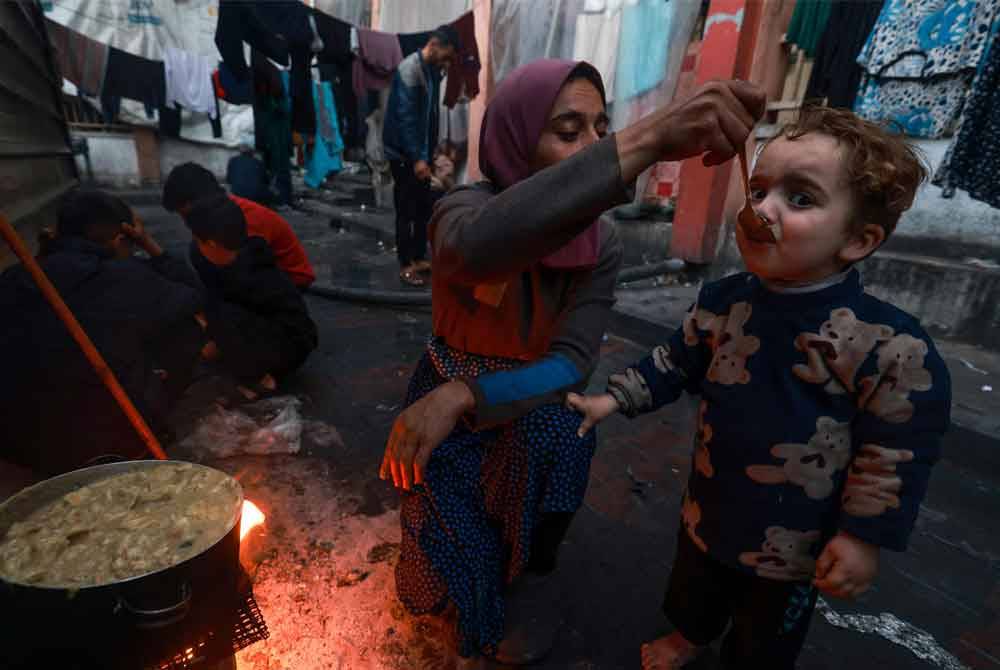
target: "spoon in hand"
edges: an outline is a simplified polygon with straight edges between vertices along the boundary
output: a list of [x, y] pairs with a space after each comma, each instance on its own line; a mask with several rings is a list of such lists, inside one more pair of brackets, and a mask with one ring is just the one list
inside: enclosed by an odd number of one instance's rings
[[775, 244], [780, 237], [780, 228], [772, 223], [765, 217], [751, 207], [752, 198], [749, 179], [748, 161], [744, 147], [739, 153], [740, 164], [745, 193], [746, 203], [738, 214], [737, 222], [744, 232], [748, 239], [757, 242]]

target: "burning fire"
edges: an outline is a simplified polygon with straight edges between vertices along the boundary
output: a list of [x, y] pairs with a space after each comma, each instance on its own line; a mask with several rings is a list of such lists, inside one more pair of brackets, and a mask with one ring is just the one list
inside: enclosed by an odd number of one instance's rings
[[242, 515], [240, 525], [240, 540], [242, 541], [251, 530], [265, 521], [265, 516], [255, 504], [250, 501], [245, 499], [243, 503]]

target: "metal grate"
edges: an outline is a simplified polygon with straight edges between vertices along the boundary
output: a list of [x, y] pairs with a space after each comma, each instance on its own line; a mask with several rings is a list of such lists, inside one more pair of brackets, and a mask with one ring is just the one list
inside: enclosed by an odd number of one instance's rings
[[143, 670], [190, 670], [207, 667], [228, 657], [240, 650], [269, 637], [269, 632], [252, 592], [248, 590], [241, 600], [230, 635], [219, 635], [216, 631], [208, 630], [188, 640], [174, 640], [176, 652], [167, 658], [143, 666]]

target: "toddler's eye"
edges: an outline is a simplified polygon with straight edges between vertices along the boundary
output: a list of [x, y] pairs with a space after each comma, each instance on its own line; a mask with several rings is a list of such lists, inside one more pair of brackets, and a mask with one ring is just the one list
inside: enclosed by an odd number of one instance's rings
[[759, 188], [751, 188], [750, 194], [752, 201], [757, 202], [762, 201], [766, 196], [766, 190]]
[[558, 133], [558, 137], [563, 141], [567, 143], [571, 143], [576, 141], [578, 137], [578, 133], [574, 132], [568, 133]]
[[813, 199], [808, 194], [802, 193], [794, 193], [790, 195], [789, 200], [793, 207], [800, 208], [804, 208], [812, 206], [814, 203]]

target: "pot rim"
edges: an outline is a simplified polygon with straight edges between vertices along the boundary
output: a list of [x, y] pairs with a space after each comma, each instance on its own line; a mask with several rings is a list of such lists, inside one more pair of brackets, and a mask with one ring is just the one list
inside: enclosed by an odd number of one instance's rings
[[[0, 521], [10, 507], [30, 496], [44, 494], [50, 488], [58, 488], [60, 483], [64, 484], [69, 480], [80, 479], [79, 483], [57, 495], [53, 491], [53, 497], [41, 504], [48, 504], [69, 492], [118, 474], [122, 471], [140, 470], [167, 465], [184, 465], [207, 469], [219, 473], [236, 483], [237, 497], [232, 522], [202, 551], [177, 562], [161, 568], [124, 579], [83, 586], [34, 584], [12, 580], [0, 575], [0, 584], [6, 584], [25, 588], [40, 589], [53, 592], [76, 592], [125, 586], [174, 569], [202, 555], [223, 541], [241, 522], [243, 506], [245, 498], [241, 484], [236, 478], [223, 471], [203, 464], [177, 460], [136, 460], [91, 466], [67, 472], [44, 480], [23, 489], [0, 504]], [[9, 525], [0, 536], [1, 541], [6, 535]]]

